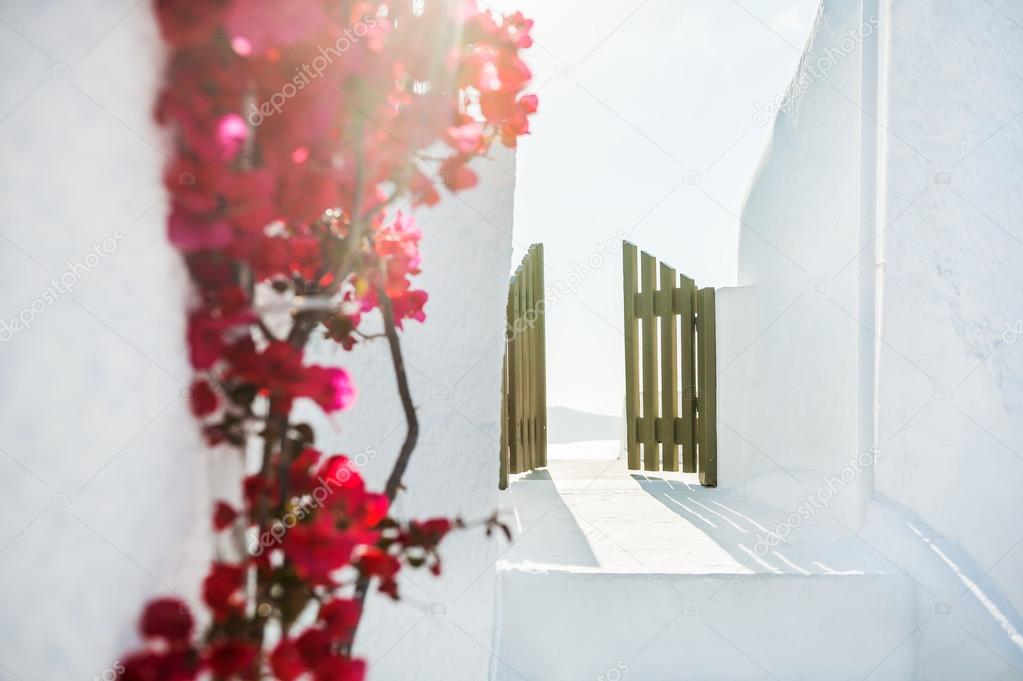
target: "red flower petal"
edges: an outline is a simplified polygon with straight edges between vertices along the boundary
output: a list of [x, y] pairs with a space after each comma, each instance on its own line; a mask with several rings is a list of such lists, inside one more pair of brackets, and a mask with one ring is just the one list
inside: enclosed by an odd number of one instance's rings
[[191, 636], [194, 624], [192, 616], [187, 607], [182, 601], [174, 598], [165, 598], [151, 601], [144, 610], [139, 623], [140, 632], [144, 637], [161, 639], [173, 644], [188, 642]]
[[362, 613], [362, 605], [354, 599], [348, 599], [336, 598], [321, 605], [319, 612], [319, 618], [328, 632], [337, 638], [345, 642], [349, 640], [357, 627]]
[[233, 525], [238, 516], [238, 512], [226, 502], [221, 501], [217, 501], [214, 508], [213, 521], [213, 526], [216, 531], [221, 531]]
[[270, 663], [275, 677], [280, 681], [294, 681], [308, 670], [295, 642], [291, 639], [285, 638], [280, 641], [270, 656]]
[[257, 659], [258, 647], [253, 643], [237, 641], [229, 641], [215, 644], [207, 655], [207, 663], [217, 678], [226, 678], [238, 675], [250, 679], [248, 675], [254, 667]]
[[198, 417], [204, 417], [214, 412], [218, 405], [219, 400], [216, 394], [208, 382], [204, 380], [198, 380], [192, 383], [190, 391], [192, 412]]
[[203, 596], [204, 600], [218, 618], [222, 618], [240, 610], [244, 605], [244, 596], [241, 591], [245, 580], [245, 569], [240, 566], [221, 563], [214, 563], [203, 584]]

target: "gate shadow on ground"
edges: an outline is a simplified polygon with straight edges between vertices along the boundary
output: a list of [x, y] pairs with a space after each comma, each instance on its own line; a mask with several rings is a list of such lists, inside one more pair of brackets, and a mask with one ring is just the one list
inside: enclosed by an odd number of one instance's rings
[[773, 508], [723, 494], [719, 489], [708, 489], [681, 479], [666, 479], [640, 474], [630, 474], [641, 489], [685, 522], [683, 532], [691, 534], [697, 532], [731, 555], [743, 571], [756, 573], [842, 576], [888, 572], [890, 566], [871, 552], [861, 539], [838, 527], [834, 520], [824, 513], [807, 517], [797, 514], [798, 524], [792, 521], [792, 511]]

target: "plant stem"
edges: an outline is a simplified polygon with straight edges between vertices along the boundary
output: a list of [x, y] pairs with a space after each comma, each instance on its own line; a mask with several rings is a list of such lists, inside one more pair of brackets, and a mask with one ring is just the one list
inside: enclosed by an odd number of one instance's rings
[[[376, 284], [376, 291], [384, 321], [384, 327], [395, 372], [399, 393], [407, 424], [406, 436], [385, 487], [385, 494], [392, 503], [402, 486], [402, 480], [418, 441], [419, 429], [418, 418], [411, 394], [398, 334], [395, 326], [392, 302], [381, 284]], [[356, 585], [354, 598], [360, 605], [360, 614], [359, 619], [361, 623], [361, 607], [365, 602], [371, 579], [365, 575], [360, 577]], [[351, 638], [345, 648], [345, 654], [350, 655], [355, 636], [354, 629]]]
[[406, 436], [397, 459], [385, 487], [385, 494], [392, 503], [402, 486], [402, 480], [418, 440], [419, 430], [418, 418], [411, 394], [399, 339], [395, 326], [392, 303], [381, 285], [377, 285], [377, 295], [381, 302], [381, 308], [384, 318], [385, 331], [394, 368], [400, 397], [407, 424]]

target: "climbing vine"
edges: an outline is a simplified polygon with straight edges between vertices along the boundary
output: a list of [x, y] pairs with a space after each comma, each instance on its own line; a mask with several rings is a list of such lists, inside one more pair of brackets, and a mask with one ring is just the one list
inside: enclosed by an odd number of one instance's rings
[[[514, 147], [537, 107], [536, 96], [522, 94], [531, 77], [518, 52], [530, 46], [531, 23], [520, 14], [498, 17], [478, 8], [475, 0], [155, 0], [155, 10], [169, 55], [155, 117], [171, 134], [174, 149], [163, 179], [172, 201], [167, 225], [170, 242], [181, 252], [194, 287], [186, 333], [194, 377], [190, 403], [209, 445], [233, 448], [251, 461], [237, 504], [217, 501], [211, 517], [220, 548], [200, 588], [206, 613], [201, 629], [185, 602], [163, 597], [144, 606], [139, 625], [144, 644], [123, 660], [120, 678], [130, 681], [183, 681], [197, 679], [356, 681], [365, 678], [366, 664], [352, 655], [352, 646], [370, 587], [399, 599], [398, 573], [405, 568], [442, 569], [437, 546], [453, 528], [466, 526], [460, 519], [399, 520], [390, 514], [420, 430], [403, 364], [399, 332], [407, 320], [424, 321], [427, 293], [415, 287], [421, 237], [409, 210], [441, 200], [440, 187], [455, 193], [477, 184], [469, 163], [498, 143]], [[362, 320], [379, 312], [408, 428], [384, 491], [371, 492], [348, 456], [320, 452], [312, 426], [296, 419], [295, 404], [304, 399], [329, 415], [349, 408], [357, 394], [353, 377], [342, 368], [308, 362], [309, 344], [323, 338], [344, 351], [370, 339]], [[480, 523], [490, 532], [499, 526], [493, 517]]]

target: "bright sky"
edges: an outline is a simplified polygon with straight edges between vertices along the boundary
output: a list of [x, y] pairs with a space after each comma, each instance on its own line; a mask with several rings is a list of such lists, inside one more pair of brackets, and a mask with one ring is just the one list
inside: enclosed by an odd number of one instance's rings
[[[787, 89], [816, 16], [817, 0], [487, 0], [499, 12], [520, 9], [535, 21], [535, 46], [528, 53], [541, 103], [530, 136], [520, 143], [514, 229], [516, 265], [530, 242], [545, 243], [547, 287], [559, 280], [566, 296], [548, 302], [548, 403], [616, 416], [621, 413], [624, 394], [621, 283], [621, 256], [615, 243], [622, 235], [705, 286], [733, 285], [736, 279], [738, 219], [749, 183], [767, 141], [770, 124], [755, 116], [758, 104], [766, 106]], [[587, 259], [599, 266], [587, 271]]]

